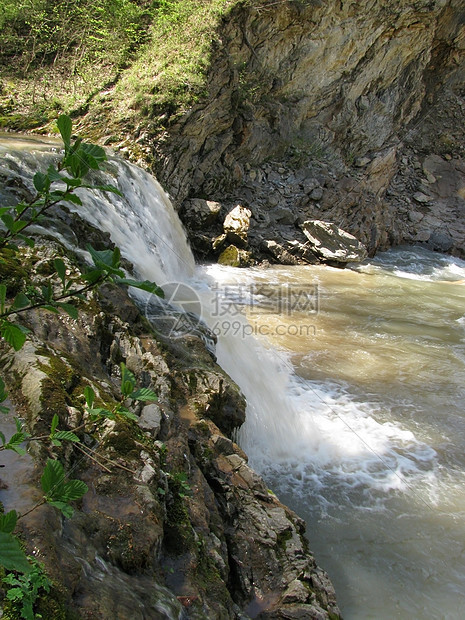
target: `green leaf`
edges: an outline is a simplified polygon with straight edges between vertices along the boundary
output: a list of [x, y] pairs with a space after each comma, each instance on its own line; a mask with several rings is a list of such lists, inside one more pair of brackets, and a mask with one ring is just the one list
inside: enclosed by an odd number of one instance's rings
[[20, 233], [16, 233], [16, 238], [21, 240], [25, 242], [28, 247], [32, 248], [36, 245], [35, 244], [34, 240], [29, 237], [28, 237], [25, 235]]
[[47, 170], [47, 175], [49, 179], [53, 182], [66, 181], [66, 177], [63, 177], [60, 173], [53, 165], [54, 164], [50, 164]]
[[2, 442], [2, 446], [5, 445], [6, 441], [6, 439], [4, 433], [0, 431], [0, 438]]
[[[88, 156], [93, 159], [97, 162], [102, 162], [107, 160], [106, 154], [104, 149], [98, 145], [92, 144], [82, 143], [80, 146], [80, 151], [82, 151]], [[98, 169], [100, 168], [95, 168]]]
[[0, 402], [3, 402], [7, 397], [8, 396], [5, 390], [5, 384], [2, 378], [0, 376]]
[[7, 570], [12, 570], [24, 573], [29, 573], [32, 568], [27, 559], [26, 555], [22, 550], [17, 538], [11, 534], [4, 532], [0, 532], [0, 564]]
[[5, 391], [5, 384], [2, 378], [0, 376], [0, 402], [3, 402], [7, 397], [8, 396], [6, 392]]
[[128, 370], [125, 364], [122, 361], [120, 365], [121, 373], [121, 393], [125, 396], [129, 396], [134, 390], [136, 384], [136, 380], [132, 372]]
[[67, 518], [71, 518], [73, 516], [74, 512], [73, 508], [68, 504], [66, 502], [55, 500], [54, 500], [46, 502], [50, 505], [55, 507], [61, 511], [63, 515]]
[[107, 409], [103, 408], [89, 408], [88, 412], [93, 419], [95, 419], [99, 417], [105, 417], [114, 420], [115, 418], [115, 414]]
[[63, 200], [82, 206], [82, 202], [80, 198], [76, 195], [69, 192], [66, 192], [63, 196]]
[[51, 426], [51, 430], [50, 434], [53, 435], [55, 432], [57, 428], [59, 422], [59, 418], [57, 414], [54, 414], [52, 419]]
[[123, 277], [125, 273], [119, 268], [120, 258], [120, 252], [118, 248], [114, 248], [114, 250], [109, 249], [98, 251], [93, 248], [89, 245], [87, 245], [87, 249], [89, 252], [96, 267], [103, 269], [108, 272]]
[[4, 446], [5, 449], [8, 449], [13, 451], [20, 455], [26, 454], [26, 450], [19, 446], [28, 438], [28, 434], [21, 431], [16, 432]]
[[64, 486], [64, 491], [63, 495], [67, 501], [73, 501], [79, 499], [88, 491], [88, 487], [83, 481], [74, 479], [68, 481]]
[[116, 412], [117, 414], [121, 415], [121, 416], [134, 421], [138, 421], [139, 419], [135, 414], [130, 411], [125, 407], [121, 406], [119, 406]]
[[74, 305], [68, 303], [60, 302], [56, 302], [56, 305], [66, 311], [69, 316], [74, 319], [78, 319], [78, 311]]
[[59, 310], [54, 306], [47, 304], [43, 306], [42, 307], [42, 308], [47, 310], [56, 314], [59, 314]]
[[0, 532], [11, 533], [13, 532], [16, 526], [17, 520], [17, 514], [15, 510], [12, 510], [7, 513], [0, 515]]
[[7, 288], [5, 284], [0, 284], [0, 312], [3, 314], [5, 310], [5, 304]]
[[44, 493], [52, 499], [54, 499], [60, 496], [63, 487], [65, 474], [63, 466], [58, 460], [48, 459], [48, 460], [41, 477], [41, 486]]
[[[17, 214], [20, 215], [30, 207], [30, 205], [23, 203], [19, 202], [21, 203], [17, 203], [14, 208]], [[2, 213], [5, 212], [5, 208], [1, 211]], [[8, 207], [6, 208], [7, 210], [8, 208]]]
[[45, 495], [47, 502], [61, 510], [65, 516], [72, 515], [72, 511], [71, 507], [67, 506], [68, 502], [78, 499], [87, 492], [88, 488], [84, 482], [77, 480], [69, 480], [65, 482], [65, 473], [62, 465], [58, 460], [49, 459], [44, 469], [41, 479], [41, 485]]
[[54, 439], [70, 441], [76, 443], [80, 443], [80, 439], [79, 438], [76, 434], [71, 431], [57, 431], [54, 435]]
[[101, 268], [97, 268], [99, 269], [92, 269], [90, 270], [82, 276], [84, 280], [92, 284], [98, 281], [102, 276], [104, 272]]
[[0, 219], [4, 222], [8, 229], [13, 234], [17, 232], [15, 219], [13, 217], [10, 213], [5, 213], [0, 216]]
[[125, 278], [117, 278], [115, 283], [131, 286], [143, 290], [156, 295], [164, 299], [164, 291], [154, 283], [147, 280], [143, 281], [139, 281], [131, 279]]
[[72, 130], [72, 122], [70, 117], [66, 115], [60, 115], [57, 121], [57, 126], [59, 130], [65, 146], [65, 152], [69, 151], [71, 138]]
[[50, 282], [48, 282], [46, 286], [41, 286], [41, 292], [44, 299], [45, 300], [49, 303], [53, 301], [53, 290]]
[[[12, 587], [7, 591], [6, 596], [7, 600], [14, 601], [21, 601], [24, 597], [24, 593], [21, 587]], [[30, 620], [29, 619], [27, 615], [25, 616], [26, 620]], [[23, 614], [22, 617], [24, 617]]]
[[86, 401], [87, 407], [92, 408], [95, 398], [95, 393], [93, 389], [89, 386], [84, 387], [84, 396]]
[[50, 189], [51, 182], [47, 174], [39, 171], [34, 174], [33, 181], [34, 186], [38, 193], [42, 193], [46, 192]]
[[66, 268], [64, 263], [62, 259], [56, 258], [53, 261], [54, 266], [57, 273], [63, 285], [65, 284], [66, 276]]
[[79, 178], [75, 178], [65, 177], [63, 180], [65, 181], [68, 187], [87, 187], [82, 183], [82, 179], [78, 177]]
[[69, 154], [66, 158], [64, 163], [67, 170], [71, 173], [74, 178], [80, 178], [85, 176], [89, 170], [90, 167], [86, 161], [86, 158], [84, 154], [80, 155], [79, 153], [74, 152]]
[[0, 333], [3, 338], [16, 350], [14, 351], [19, 351], [23, 346], [25, 342], [26, 338], [26, 334], [30, 331], [21, 326], [5, 321], [0, 327]]
[[148, 388], [141, 388], [134, 391], [128, 396], [132, 399], [146, 402], [151, 401], [157, 401], [158, 398], [154, 391]]
[[21, 293], [18, 293], [14, 300], [12, 306], [11, 304], [10, 310], [14, 310], [24, 308], [30, 305], [30, 303], [31, 303], [29, 299], [24, 293], [20, 292]]

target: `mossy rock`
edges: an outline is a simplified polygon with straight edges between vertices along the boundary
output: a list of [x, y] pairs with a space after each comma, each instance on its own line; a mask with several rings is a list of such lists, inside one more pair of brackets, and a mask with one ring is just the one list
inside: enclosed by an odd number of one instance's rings
[[251, 256], [250, 252], [245, 251], [238, 248], [234, 245], [229, 245], [220, 255], [218, 259], [218, 263], [222, 265], [236, 267], [246, 267], [252, 264]]

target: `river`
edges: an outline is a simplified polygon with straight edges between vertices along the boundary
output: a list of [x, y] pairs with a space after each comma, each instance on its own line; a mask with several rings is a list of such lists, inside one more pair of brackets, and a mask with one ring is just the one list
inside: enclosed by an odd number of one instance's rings
[[[156, 181], [138, 168], [113, 158], [105, 182], [117, 183], [126, 198], [97, 193], [92, 199], [87, 193], [81, 213], [95, 225], [108, 232], [134, 266], [138, 277], [184, 284], [194, 297], [193, 308], [200, 302], [202, 318], [218, 335], [217, 360], [239, 384], [248, 400], [247, 420], [236, 438], [249, 455], [251, 465], [263, 474], [272, 490], [307, 521], [310, 547], [333, 581], [345, 620], [454, 619], [462, 617], [465, 600], [465, 494], [463, 490], [465, 463], [465, 287], [456, 282], [465, 279], [465, 262], [418, 248], [399, 248], [351, 269], [341, 270], [323, 266], [234, 269], [213, 265], [196, 267], [174, 209]], [[9, 138], [1, 145], [2, 162], [14, 176], [29, 177], [55, 154], [32, 154]], [[73, 243], [56, 235], [64, 244]]]
[[214, 325], [229, 339], [233, 333], [251, 350], [250, 331], [263, 342], [263, 354], [274, 360], [263, 374], [244, 359], [231, 360], [230, 344], [220, 345], [220, 362], [245, 389], [254, 391], [239, 440], [255, 467], [284, 502], [294, 508], [307, 522], [310, 547], [333, 580], [345, 620], [377, 619], [455, 619], [462, 617], [465, 600], [465, 496], [464, 491], [465, 449], [465, 286], [455, 283], [465, 278], [465, 262], [419, 248], [398, 248], [352, 269], [341, 270], [323, 266], [238, 270], [212, 266], [204, 269], [230, 301], [229, 310], [243, 310], [251, 329], [240, 327], [234, 312]]

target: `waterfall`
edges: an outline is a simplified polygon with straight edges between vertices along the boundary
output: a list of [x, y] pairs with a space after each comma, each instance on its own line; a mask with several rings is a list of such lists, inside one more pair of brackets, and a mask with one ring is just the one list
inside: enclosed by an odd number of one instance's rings
[[[264, 475], [269, 485], [308, 522], [312, 550], [336, 584], [345, 618], [360, 620], [364, 618], [462, 617], [465, 567], [460, 549], [465, 533], [463, 522], [463, 486], [465, 478], [465, 431], [463, 411], [465, 376], [464, 287], [449, 285], [449, 281], [465, 279], [465, 262], [409, 248], [388, 254], [351, 272], [318, 267], [237, 270], [218, 266], [196, 267], [183, 230], [170, 201], [158, 183], [144, 171], [117, 158], [110, 158], [103, 182], [118, 186], [124, 197], [98, 192], [82, 194], [83, 207], [70, 207], [95, 226], [109, 233], [125, 259], [132, 263], [135, 276], [166, 286], [168, 302], [191, 316], [188, 322], [176, 321], [173, 338], [194, 328], [200, 318], [218, 337], [216, 352], [218, 362], [239, 385], [247, 399], [247, 418], [237, 438], [250, 457], [251, 465]], [[323, 303], [319, 314], [309, 317], [319, 337], [271, 334], [268, 339], [255, 336], [263, 326], [290, 326], [310, 320], [302, 315], [291, 324], [289, 317], [275, 315], [264, 306], [257, 315], [252, 312], [262, 283], [279, 287], [317, 283]], [[0, 167], [7, 167], [10, 175], [29, 178], [55, 154], [16, 152], [0, 143], [5, 155]], [[140, 307], [148, 308], [144, 292], [132, 291]]]

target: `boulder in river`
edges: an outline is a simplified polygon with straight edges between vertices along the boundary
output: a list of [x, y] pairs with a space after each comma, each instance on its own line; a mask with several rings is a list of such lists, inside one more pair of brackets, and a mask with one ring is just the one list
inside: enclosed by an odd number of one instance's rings
[[338, 227], [332, 222], [327, 222], [319, 220], [307, 220], [301, 226], [302, 230], [309, 241], [311, 245], [311, 250], [325, 261], [329, 261], [338, 263], [357, 262], [364, 260], [367, 256], [367, 251], [364, 245], [354, 236]]

